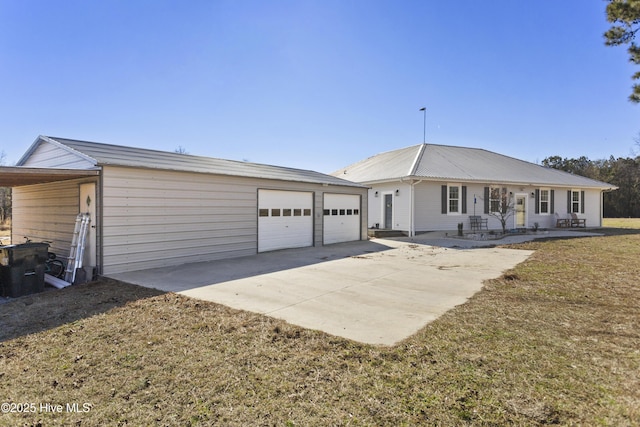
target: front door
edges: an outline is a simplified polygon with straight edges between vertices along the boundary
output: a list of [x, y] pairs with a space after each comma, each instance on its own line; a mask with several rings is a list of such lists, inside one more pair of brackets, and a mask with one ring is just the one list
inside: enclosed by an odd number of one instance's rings
[[526, 205], [527, 195], [516, 195], [515, 218], [516, 225], [515, 223], [516, 228], [526, 228]]
[[392, 229], [393, 227], [392, 217], [393, 211], [393, 194], [385, 194], [384, 199], [384, 229]]
[[89, 279], [92, 279], [93, 268], [97, 264], [96, 241], [96, 183], [86, 183], [80, 185], [80, 198], [79, 203], [80, 209], [80, 213], [90, 213], [90, 220], [89, 227], [85, 243], [85, 247], [83, 265], [87, 270]]

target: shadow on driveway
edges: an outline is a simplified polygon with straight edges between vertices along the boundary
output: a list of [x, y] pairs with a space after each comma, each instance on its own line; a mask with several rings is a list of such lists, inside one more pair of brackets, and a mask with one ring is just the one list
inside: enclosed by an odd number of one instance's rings
[[387, 251], [396, 247], [394, 242], [385, 240], [380, 242], [372, 241], [357, 241], [317, 247], [310, 247], [266, 252], [244, 257], [213, 261], [191, 263], [178, 266], [165, 267], [108, 275], [113, 279], [170, 292], [180, 292], [204, 286], [294, 269], [340, 259]]

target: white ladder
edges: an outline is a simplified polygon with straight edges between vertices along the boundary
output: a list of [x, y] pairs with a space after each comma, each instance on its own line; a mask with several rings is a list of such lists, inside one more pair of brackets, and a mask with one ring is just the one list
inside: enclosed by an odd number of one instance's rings
[[91, 221], [89, 213], [79, 213], [76, 218], [75, 227], [67, 265], [65, 272], [65, 281], [72, 284], [74, 282], [76, 275], [76, 270], [82, 267], [83, 263], [86, 237], [88, 232], [90, 221]]

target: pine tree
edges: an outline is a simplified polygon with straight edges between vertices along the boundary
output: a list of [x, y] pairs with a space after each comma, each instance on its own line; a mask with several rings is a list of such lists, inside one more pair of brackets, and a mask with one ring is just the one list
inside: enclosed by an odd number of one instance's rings
[[[630, 57], [630, 61], [636, 65], [640, 65], [640, 45], [636, 44], [635, 40], [636, 34], [640, 29], [640, 0], [608, 0], [609, 2], [606, 8], [607, 20], [614, 25], [604, 34], [605, 38], [605, 44], [609, 46], [618, 46], [624, 44], [630, 44], [628, 50]], [[636, 103], [640, 103], [640, 84], [634, 84], [632, 93], [629, 97], [630, 101]], [[640, 80], [640, 72], [636, 72], [632, 77], [633, 80]]]

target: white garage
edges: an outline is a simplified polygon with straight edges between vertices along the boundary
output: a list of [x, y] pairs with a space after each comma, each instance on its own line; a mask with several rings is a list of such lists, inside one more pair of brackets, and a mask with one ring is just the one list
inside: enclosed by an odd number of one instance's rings
[[[35, 241], [51, 241], [53, 250], [61, 257], [67, 257], [73, 234], [75, 218], [88, 205], [92, 210], [92, 235], [86, 266], [94, 266], [94, 274], [102, 275], [252, 255], [258, 252], [287, 248], [321, 246], [324, 242], [324, 194], [354, 194], [363, 201], [359, 212], [361, 236], [366, 237], [367, 187], [338, 178], [313, 171], [91, 142], [39, 136], [15, 167], [0, 167], [0, 186], [13, 186], [13, 208], [12, 239], [17, 242], [28, 236]], [[96, 190], [89, 198], [84, 191], [89, 188]], [[336, 216], [345, 208], [335, 204]]]
[[323, 239], [323, 243], [327, 244], [359, 240], [361, 235], [360, 234], [361, 215], [360, 211], [361, 201], [359, 195], [347, 194], [337, 194], [325, 193], [323, 214], [324, 220]]
[[313, 203], [313, 192], [287, 191], [258, 189], [258, 252], [289, 248], [313, 246], [313, 219], [312, 215]]

